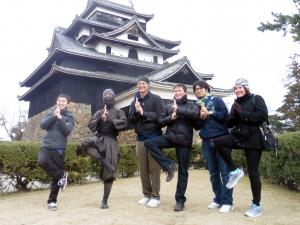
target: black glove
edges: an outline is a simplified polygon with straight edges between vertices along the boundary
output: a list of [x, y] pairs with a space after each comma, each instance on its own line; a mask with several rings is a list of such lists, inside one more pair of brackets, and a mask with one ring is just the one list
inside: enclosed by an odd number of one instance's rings
[[236, 114], [240, 114], [242, 111], [241, 105], [236, 102], [234, 102], [233, 106], [232, 104], [232, 109]]

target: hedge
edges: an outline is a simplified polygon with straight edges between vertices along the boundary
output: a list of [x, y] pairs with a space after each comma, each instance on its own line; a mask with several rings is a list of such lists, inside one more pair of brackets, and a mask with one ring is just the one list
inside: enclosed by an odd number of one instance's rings
[[[290, 132], [279, 136], [279, 148], [277, 152], [263, 152], [260, 164], [260, 172], [261, 176], [265, 178], [272, 183], [281, 185], [285, 186], [290, 189], [297, 190], [299, 191], [300, 187], [300, 132]], [[233, 152], [233, 157], [239, 165], [243, 167], [247, 173], [246, 164], [246, 160], [243, 151], [235, 150]]]
[[[18, 190], [26, 190], [31, 189], [33, 184], [37, 181], [43, 183], [49, 183], [50, 179], [47, 175], [37, 163], [37, 158], [40, 147], [40, 143], [20, 142], [2, 142], [0, 144], [0, 192], [6, 192], [8, 188], [14, 188]], [[261, 175], [273, 183], [287, 186], [289, 188], [299, 190], [300, 178], [300, 132], [285, 133], [279, 137], [280, 148], [276, 157], [275, 152], [269, 153], [264, 152], [261, 159], [260, 168]], [[82, 152], [81, 148], [79, 143], [69, 143], [66, 150], [66, 155], [65, 170], [69, 172], [69, 181], [72, 183], [79, 183], [86, 182], [86, 178], [90, 175], [98, 176], [99, 170], [99, 166], [97, 162]], [[138, 173], [138, 167], [135, 155], [135, 145], [120, 145], [120, 161], [118, 171], [119, 177], [128, 177], [133, 176]], [[204, 168], [205, 164], [199, 144], [192, 147], [190, 165], [193, 168]], [[246, 168], [246, 163], [243, 151], [233, 150], [233, 156], [240, 165]], [[174, 149], [164, 149], [164, 152], [172, 159], [176, 160], [176, 155]]]

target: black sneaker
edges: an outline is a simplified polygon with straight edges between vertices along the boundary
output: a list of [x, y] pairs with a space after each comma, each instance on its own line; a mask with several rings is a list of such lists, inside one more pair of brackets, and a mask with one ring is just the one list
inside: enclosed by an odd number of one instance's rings
[[168, 167], [167, 172], [166, 182], [169, 182], [173, 179], [176, 168], [174, 163], [173, 163]]
[[60, 190], [64, 191], [67, 185], [68, 181], [68, 173], [64, 173], [63, 177], [58, 181], [58, 186], [62, 189]]
[[185, 207], [184, 204], [185, 203], [176, 202], [176, 204], [174, 208], [174, 211], [183, 211]]

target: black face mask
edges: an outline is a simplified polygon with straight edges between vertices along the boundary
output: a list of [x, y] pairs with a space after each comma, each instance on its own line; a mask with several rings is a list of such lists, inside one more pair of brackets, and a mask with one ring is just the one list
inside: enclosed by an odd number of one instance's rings
[[107, 97], [103, 97], [103, 102], [106, 106], [108, 110], [109, 109], [112, 108], [115, 104], [115, 102], [114, 97], [110, 97], [106, 96]]

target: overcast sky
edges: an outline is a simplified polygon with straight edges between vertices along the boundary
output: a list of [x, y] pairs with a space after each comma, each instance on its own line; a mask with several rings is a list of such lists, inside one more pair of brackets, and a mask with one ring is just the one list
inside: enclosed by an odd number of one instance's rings
[[[296, 12], [292, 0], [189, 0], [182, 1], [175, 0], [133, 0], [135, 11], [147, 14], [154, 14], [154, 18], [147, 23], [147, 32], [156, 36], [172, 40], [181, 40], [180, 53], [177, 57], [168, 60], [172, 61], [183, 56], [187, 56], [196, 71], [204, 73], [214, 73], [214, 78], [210, 83], [213, 87], [222, 88], [231, 88], [235, 80], [239, 77], [243, 77], [249, 80], [251, 91], [264, 97], [270, 112], [273, 111], [282, 105], [283, 96], [286, 92], [283, 85], [283, 80], [288, 72], [289, 57], [294, 53], [299, 53], [299, 45], [293, 42], [291, 37], [283, 37], [282, 33], [270, 32], [260, 33], [257, 29], [261, 22], [272, 21], [271, 12], [282, 12], [288, 14]], [[6, 0], [1, 2], [0, 26], [2, 31], [0, 37], [1, 49], [0, 54], [1, 66], [0, 111], [6, 111], [10, 118], [18, 111], [19, 103], [16, 96], [25, 93], [26, 88], [19, 88], [19, 82], [24, 80], [32, 71], [36, 69], [47, 56], [47, 49], [50, 45], [54, 28], [57, 26], [68, 27], [76, 15], [81, 15], [88, 0], [16, 0], [10, 1]], [[21, 109], [25, 111], [28, 107], [27, 103], [21, 102]], [[115, 1], [129, 5], [129, 1], [122, 0]], [[0, 138], [5, 137], [4, 133], [0, 131]]]

